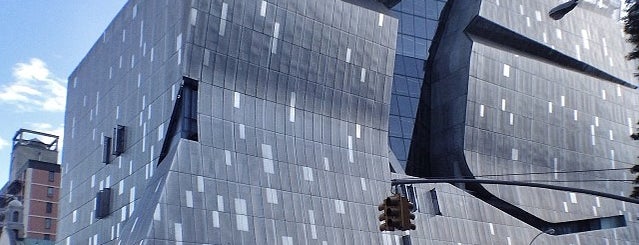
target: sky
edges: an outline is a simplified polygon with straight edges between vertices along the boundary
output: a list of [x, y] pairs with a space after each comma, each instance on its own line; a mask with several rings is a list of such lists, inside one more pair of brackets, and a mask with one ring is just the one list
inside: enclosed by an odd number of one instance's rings
[[21, 128], [29, 129], [58, 135], [63, 143], [64, 114], [66, 98], [67, 78], [83, 58], [118, 12], [125, 4], [127, 0], [0, 0], [0, 72], [0, 189], [8, 179], [13, 136]]

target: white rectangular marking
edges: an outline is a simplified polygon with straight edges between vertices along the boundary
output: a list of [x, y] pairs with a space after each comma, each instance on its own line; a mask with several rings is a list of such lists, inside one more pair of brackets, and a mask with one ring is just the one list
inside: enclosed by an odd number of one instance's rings
[[577, 198], [576, 193], [571, 193], [573, 192], [569, 193], [571, 203], [576, 204], [577, 202]]
[[267, 7], [267, 3], [266, 1], [262, 1], [261, 3], [260, 12], [260, 16], [265, 17], [266, 15]]
[[190, 208], [194, 207], [193, 206], [193, 198], [192, 191], [187, 191], [185, 192], [186, 202], [186, 206]]
[[221, 18], [221, 19], [225, 20], [227, 19], [228, 9], [228, 4], [226, 3], [222, 3]]
[[289, 121], [291, 122], [295, 122], [295, 112], [296, 98], [296, 94], [295, 92], [291, 92], [290, 99], [289, 116]]
[[503, 76], [506, 77], [510, 77], [510, 66], [507, 64], [503, 64]]
[[266, 188], [267, 200], [268, 203], [274, 204], [278, 204], [278, 197], [276, 189]]
[[361, 68], [360, 77], [360, 82], [365, 82], [366, 76], [366, 70], [365, 68]]
[[219, 212], [217, 211], [212, 211], [212, 216], [213, 226], [216, 228], [220, 228], [220, 223]]
[[224, 212], [224, 197], [220, 195], [217, 195], [217, 208], [219, 212]]
[[280, 23], [276, 22], [274, 24], [273, 36], [276, 38], [279, 38], [280, 32]]
[[229, 166], [233, 165], [232, 164], [231, 157], [231, 152], [229, 150], [225, 150], [225, 164]]
[[240, 108], [240, 93], [238, 92], [234, 92], [234, 107], [236, 108]]
[[245, 126], [244, 124], [239, 124], [238, 126], [239, 138], [242, 139], [246, 139]]
[[247, 213], [247, 207], [246, 200], [244, 199], [236, 198], [234, 199], [235, 207], [235, 212], [238, 214], [242, 214], [246, 215]]
[[204, 181], [203, 176], [197, 176], [197, 188], [198, 192], [204, 192]]
[[181, 223], [176, 223], [174, 224], [175, 236], [175, 240], [179, 242], [183, 240], [182, 225]]
[[272, 159], [268, 159], [266, 158], [264, 159], [263, 160], [263, 164], [264, 172], [271, 174], [274, 174], [274, 163]]

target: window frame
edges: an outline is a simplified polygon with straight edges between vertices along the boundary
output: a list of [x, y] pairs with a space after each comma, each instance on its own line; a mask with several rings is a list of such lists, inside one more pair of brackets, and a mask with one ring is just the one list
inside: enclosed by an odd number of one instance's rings
[[50, 218], [45, 218], [44, 221], [44, 229], [51, 229], [52, 227], [52, 219]]
[[54, 182], [55, 180], [55, 172], [53, 171], [49, 171], [48, 180], [50, 182]]

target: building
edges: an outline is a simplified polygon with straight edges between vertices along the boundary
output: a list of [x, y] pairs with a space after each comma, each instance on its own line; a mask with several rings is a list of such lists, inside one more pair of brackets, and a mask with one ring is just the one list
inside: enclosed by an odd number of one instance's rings
[[[568, 186], [629, 193], [631, 184], [604, 180], [631, 178], [623, 171], [591, 172], [595, 169], [616, 169], [631, 166], [637, 147], [626, 137], [639, 117], [631, 66], [623, 62], [624, 43], [612, 16], [619, 3], [600, 1], [599, 5], [585, 2], [558, 23], [545, 15], [559, 1], [376, 1], [368, 0], [168, 1], [130, 0], [69, 78], [65, 135], [64, 166], [57, 244], [151, 244], [401, 244], [405, 239], [417, 244], [525, 244], [552, 227], [556, 234], [542, 234], [535, 242], [550, 244], [629, 244], [638, 242], [637, 205], [580, 194], [519, 187], [435, 184], [401, 188], [418, 204], [415, 232], [379, 232], [377, 204], [389, 194], [390, 179], [410, 175], [431, 177], [500, 175], [492, 178], [511, 180], [591, 181], [557, 183]], [[550, 175], [529, 175], [535, 172], [558, 172]]]
[[437, 0], [403, 0], [392, 8], [394, 16], [399, 19], [398, 34], [395, 59], [389, 116], [389, 126], [388, 130], [389, 138], [389, 157], [394, 171], [402, 172], [406, 167], [406, 163], [409, 157], [415, 122], [420, 99], [423, 94], [428, 94], [428, 84], [423, 84], [425, 74], [424, 67], [429, 53], [429, 49], [433, 41], [441, 13], [447, 1]]
[[362, 244], [378, 243], [383, 239], [376, 222], [363, 222], [377, 217], [376, 204], [388, 191], [387, 123], [397, 23], [385, 5], [376, 1], [166, 1], [129, 1], [70, 78], [65, 129], [64, 171], [58, 239], [59, 244], [101, 243], [175, 242], [213, 244], [232, 242], [250, 244], [300, 243], [306, 239], [333, 244], [343, 241]]
[[[623, 56], [630, 50], [624, 39], [619, 20], [620, 1], [584, 1], [562, 19], [554, 21], [546, 13], [563, 1], [495, 1], [448, 1], [441, 14], [440, 22], [425, 67], [426, 72], [406, 171], [412, 176], [433, 177], [448, 177], [529, 181], [599, 191], [628, 197], [632, 187], [628, 180], [633, 178], [626, 169], [635, 164], [637, 144], [628, 137], [635, 130], [633, 125], [638, 121], [636, 81], [633, 75], [635, 63], [626, 61]], [[444, 195], [438, 197], [439, 204], [460, 202], [455, 209], [441, 212], [459, 219], [441, 219], [430, 224], [448, 228], [453, 231], [445, 235], [411, 234], [422, 238], [466, 243], [499, 244], [529, 242], [538, 234], [551, 228], [555, 234], [539, 236], [538, 242], [553, 244], [637, 244], [636, 205], [583, 194], [524, 187], [470, 184], [458, 184], [455, 193], [460, 189], [465, 194], [455, 198]], [[475, 233], [452, 228], [470, 226], [481, 232]], [[537, 229], [529, 232], [529, 226]]]
[[11, 155], [10, 175], [9, 180], [0, 191], [1, 199], [1, 209], [4, 214], [3, 226], [9, 231], [18, 230], [12, 234], [14, 238], [19, 238], [23, 244], [53, 244], [56, 238], [56, 232], [57, 214], [60, 184], [60, 166], [58, 162], [58, 136], [20, 128], [16, 133], [13, 139], [13, 149]]

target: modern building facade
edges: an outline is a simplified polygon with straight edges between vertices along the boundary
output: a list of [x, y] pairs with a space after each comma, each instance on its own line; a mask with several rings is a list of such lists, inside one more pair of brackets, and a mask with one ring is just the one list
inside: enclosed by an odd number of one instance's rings
[[219, 244], [300, 244], [306, 241], [321, 244], [374, 244], [382, 242], [383, 236], [378, 230], [376, 204], [388, 191], [387, 128], [396, 36], [398, 23], [385, 5], [376, 1], [129, 1], [70, 78], [65, 131], [64, 174], [58, 243], [63, 244], [89, 243], [94, 244], [112, 243], [135, 244], [141, 241], [152, 243]]
[[60, 188], [61, 169], [58, 163], [58, 136], [32, 130], [20, 129], [16, 133], [13, 139], [13, 149], [11, 155], [10, 175], [9, 180], [0, 191], [1, 198], [0, 209], [5, 217], [2, 224], [6, 224], [7, 230], [18, 230], [13, 237], [21, 240], [22, 244], [53, 244], [56, 238], [56, 230], [58, 203]]
[[[429, 94], [428, 84], [423, 83], [426, 72], [424, 66], [438, 25], [441, 12], [446, 2], [441, 0], [403, 0], [392, 8], [393, 14], [399, 21], [392, 89], [391, 96], [388, 133], [389, 133], [390, 158], [394, 171], [400, 171], [406, 167], [406, 162], [409, 157], [416, 116], [422, 94]], [[394, 164], [397, 159], [397, 165]]]
[[[377, 204], [390, 193], [390, 179], [411, 176], [459, 176], [480, 178], [489, 174], [498, 179], [571, 181], [631, 178], [624, 171], [586, 172], [593, 169], [624, 168], [632, 164], [634, 145], [626, 136], [639, 116], [634, 106], [639, 98], [632, 84], [632, 66], [623, 63], [624, 43], [612, 13], [614, 2], [602, 7], [585, 2], [561, 22], [553, 22], [544, 14], [559, 1], [459, 1], [411, 0], [382, 2], [371, 0], [163, 1], [129, 0], [69, 79], [59, 232], [57, 244], [402, 244], [405, 239], [417, 244], [526, 244], [542, 231], [553, 228], [557, 234], [538, 236], [538, 244], [631, 244], [639, 241], [636, 205], [586, 195], [519, 187], [435, 184], [405, 189], [418, 205], [417, 230], [409, 232], [378, 232]], [[621, 182], [559, 182], [558, 184], [628, 194], [631, 185]], [[585, 171], [573, 174], [530, 175], [531, 172]]]
[[[409, 175], [427, 177], [447, 177], [527, 181], [586, 189], [627, 196], [633, 187], [628, 180], [633, 178], [627, 170], [635, 163], [637, 145], [629, 137], [635, 130], [633, 125], [638, 121], [636, 81], [633, 75], [634, 62], [623, 60], [628, 50], [619, 22], [621, 4], [617, 1], [584, 1], [562, 19], [556, 21], [547, 16], [547, 12], [562, 1], [496, 1], [449, 1], [441, 14], [440, 23], [425, 66], [426, 73], [407, 168]], [[443, 217], [455, 213], [461, 220], [442, 219], [436, 226], [451, 228], [472, 224], [479, 233], [471, 233], [461, 230], [452, 233], [455, 242], [486, 244], [526, 243], [542, 231], [553, 230], [555, 235], [543, 235], [536, 241], [551, 244], [637, 244], [636, 205], [588, 195], [524, 187], [470, 184], [461, 185], [457, 188], [473, 198], [464, 196], [458, 208], [468, 212], [442, 211]], [[471, 209], [475, 204], [474, 197], [494, 211]], [[440, 204], [455, 202], [444, 195], [439, 197]], [[534, 227], [536, 232], [529, 233], [522, 227]], [[443, 235], [442, 240], [451, 241]]]

